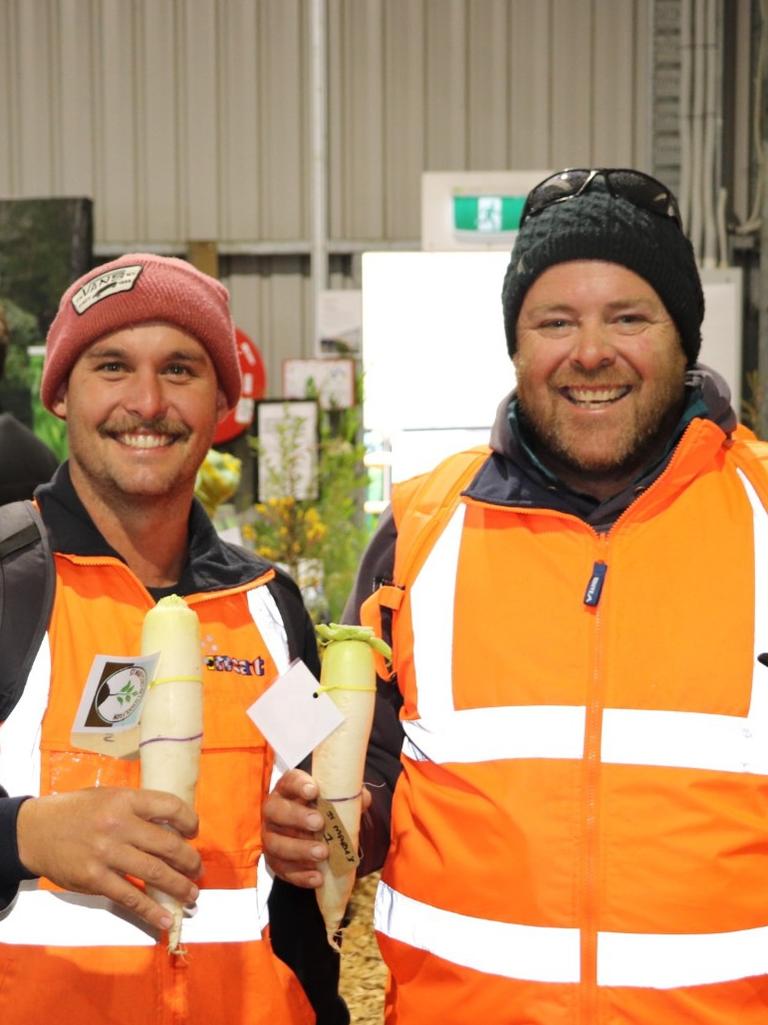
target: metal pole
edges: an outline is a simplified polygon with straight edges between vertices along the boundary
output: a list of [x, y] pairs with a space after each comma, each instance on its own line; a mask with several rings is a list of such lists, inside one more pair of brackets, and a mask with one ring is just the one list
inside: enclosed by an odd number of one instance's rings
[[310, 0], [310, 122], [311, 144], [311, 192], [310, 269], [312, 293], [312, 355], [318, 348], [320, 332], [320, 294], [327, 286], [328, 276], [327, 221], [327, 107], [326, 0]]
[[[768, 188], [763, 188], [761, 211], [762, 215], [759, 233], [759, 266], [757, 291], [758, 311], [758, 371], [759, 389], [756, 398], [759, 405], [759, 422], [757, 426], [758, 437], [768, 440]], [[763, 127], [763, 149], [766, 148], [764, 124]]]
[[760, 21], [757, 38], [758, 48], [757, 71], [755, 78], [755, 95], [753, 99], [757, 114], [753, 130], [758, 137], [754, 144], [758, 157], [756, 171], [756, 189], [761, 192], [758, 210], [760, 218], [758, 239], [759, 239], [757, 298], [758, 312], [758, 350], [757, 354], [758, 388], [757, 400], [759, 411], [757, 430], [759, 437], [768, 440], [768, 188], [766, 184], [768, 157], [768, 134], [765, 99], [766, 89], [766, 51], [768, 2], [760, 0]]

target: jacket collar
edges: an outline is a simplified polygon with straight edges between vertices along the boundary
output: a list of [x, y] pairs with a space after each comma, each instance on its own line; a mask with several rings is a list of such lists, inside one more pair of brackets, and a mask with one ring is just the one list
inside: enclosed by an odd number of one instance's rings
[[[190, 511], [187, 556], [181, 579], [173, 588], [162, 589], [162, 593], [192, 594], [239, 586], [259, 577], [271, 568], [271, 564], [253, 553], [221, 540], [200, 503], [195, 498]], [[95, 526], [72, 483], [68, 463], [64, 462], [58, 469], [49, 483], [39, 486], [34, 493], [49, 534], [52, 550], [56, 553], [124, 560], [106, 541]]]
[[598, 531], [606, 531], [628, 506], [658, 478], [668, 465], [691, 425], [704, 421], [717, 428], [713, 435], [709, 430], [705, 433], [719, 443], [736, 428], [737, 419], [730, 405], [729, 389], [723, 378], [713, 370], [698, 364], [688, 373], [686, 381], [688, 400], [680, 421], [662, 458], [654, 465], [647, 468], [634, 483], [616, 495], [602, 501], [570, 489], [542, 465], [521, 434], [515, 413], [516, 397], [514, 392], [507, 395], [499, 405], [491, 436], [492, 454], [465, 493], [471, 498], [488, 503], [523, 508], [541, 508], [577, 516]]

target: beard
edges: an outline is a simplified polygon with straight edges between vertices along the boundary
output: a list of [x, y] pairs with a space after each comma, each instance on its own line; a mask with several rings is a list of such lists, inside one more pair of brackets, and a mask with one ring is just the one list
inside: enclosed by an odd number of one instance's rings
[[[617, 492], [660, 458], [680, 418], [685, 401], [685, 369], [660, 377], [645, 396], [638, 392], [633, 402], [630, 397], [618, 400], [628, 405], [608, 424], [599, 419], [576, 424], [568, 417], [567, 398], [542, 399], [539, 390], [528, 389], [524, 365], [518, 368], [518, 414], [520, 425], [533, 449], [544, 465], [571, 487], [589, 493], [592, 486], [604, 487], [614, 485]], [[613, 384], [603, 372], [569, 374], [569, 385], [586, 384], [609, 387]], [[556, 391], [558, 387], [553, 381], [552, 388]]]

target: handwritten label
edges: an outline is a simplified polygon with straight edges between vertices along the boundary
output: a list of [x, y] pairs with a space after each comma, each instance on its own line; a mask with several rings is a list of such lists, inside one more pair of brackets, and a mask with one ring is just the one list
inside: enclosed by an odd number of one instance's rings
[[337, 875], [343, 874], [358, 866], [360, 858], [338, 813], [334, 807], [333, 803], [322, 798], [318, 798], [316, 802], [317, 808], [324, 817], [323, 838], [329, 847], [329, 866], [332, 874]]

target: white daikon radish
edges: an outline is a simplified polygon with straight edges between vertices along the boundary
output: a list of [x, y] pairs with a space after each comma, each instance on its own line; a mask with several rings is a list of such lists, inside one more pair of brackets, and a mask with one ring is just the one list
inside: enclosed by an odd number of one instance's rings
[[[140, 748], [141, 784], [143, 788], [171, 792], [193, 806], [199, 767], [203, 721], [202, 673], [199, 622], [197, 615], [180, 596], [173, 595], [161, 599], [145, 616], [142, 633], [141, 650], [143, 656], [160, 652], [160, 658], [142, 710], [140, 722]], [[172, 914], [173, 920], [168, 937], [168, 951], [181, 954], [180, 937], [183, 909], [179, 902], [149, 886], [146, 891]]]
[[330, 625], [322, 624], [316, 628], [322, 651], [320, 690], [329, 694], [345, 717], [343, 722], [313, 751], [311, 771], [320, 792], [319, 808], [326, 816], [325, 838], [331, 846], [331, 858], [320, 867], [325, 879], [315, 892], [325, 924], [329, 943], [339, 950], [336, 938], [355, 882], [361, 810], [362, 786], [365, 757], [374, 712], [376, 680], [374, 650], [390, 658], [390, 648], [367, 627]]

